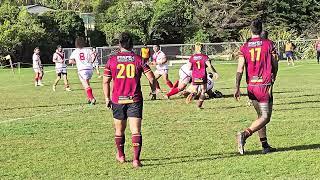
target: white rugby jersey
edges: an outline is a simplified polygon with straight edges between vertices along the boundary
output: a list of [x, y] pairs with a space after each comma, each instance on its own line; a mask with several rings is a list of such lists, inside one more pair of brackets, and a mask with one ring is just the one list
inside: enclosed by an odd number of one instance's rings
[[186, 75], [191, 77], [192, 73], [192, 72], [189, 65], [187, 64], [183, 64], [185, 65], [181, 66], [180, 71], [184, 72]]
[[56, 69], [65, 68], [68, 66], [66, 65], [64, 56], [65, 56], [63, 52], [55, 52], [53, 56], [53, 61], [54, 59]]
[[83, 49], [77, 48], [72, 53], [69, 59], [74, 59], [76, 62], [76, 64], [78, 71], [85, 70], [91, 70], [93, 69], [91, 57], [92, 51], [89, 49], [81, 48]]
[[32, 58], [33, 60], [33, 68], [38, 69], [39, 67], [40, 69], [42, 65], [41, 62], [40, 55], [39, 55], [35, 53], [34, 53]]
[[[165, 53], [163, 53], [160, 49], [159, 51], [153, 54], [153, 59], [158, 63], [162, 62], [163, 58], [167, 57], [166, 56]], [[164, 63], [166, 64], [159, 64], [156, 66], [157, 70], [167, 70], [168, 68], [168, 62]]]

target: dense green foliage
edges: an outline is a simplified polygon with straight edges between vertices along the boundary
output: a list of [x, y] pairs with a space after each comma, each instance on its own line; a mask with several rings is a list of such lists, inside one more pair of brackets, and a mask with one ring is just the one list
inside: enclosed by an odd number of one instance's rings
[[[150, 91], [146, 78], [142, 77], [142, 86], [145, 97], [143, 126], [142, 131], [143, 139], [142, 162], [145, 166], [138, 170], [133, 169], [130, 163], [118, 164], [115, 159], [114, 130], [112, 126], [112, 112], [105, 108], [101, 79], [94, 76], [91, 84], [98, 101], [97, 105], [93, 107], [86, 105], [86, 98], [78, 78], [76, 70], [69, 70], [68, 74], [73, 92], [63, 92], [63, 83], [60, 82], [56, 92], [52, 92], [51, 85], [55, 78], [54, 68], [44, 68], [48, 72], [44, 78], [45, 87], [35, 88], [31, 82], [33, 75], [32, 69], [21, 69], [21, 76], [17, 73], [14, 77], [10, 70], [0, 70], [0, 80], [2, 96], [0, 107], [1, 114], [0, 119], [0, 178], [5, 179], [231, 179], [244, 180], [257, 178], [262, 179], [319, 179], [320, 163], [320, 120], [319, 87], [320, 75], [319, 66], [314, 62], [297, 63], [295, 67], [289, 67], [284, 63], [280, 63], [279, 75], [274, 87], [274, 107], [273, 116], [268, 127], [268, 140], [279, 151], [268, 155], [262, 155], [258, 135], [254, 134], [246, 143], [247, 155], [241, 156], [237, 154], [235, 136], [236, 132], [242, 130], [252, 122], [256, 117], [253, 107], [247, 107], [247, 97], [243, 96], [238, 103], [232, 97], [236, 65], [226, 64], [215, 64], [221, 78], [215, 83], [215, 87], [226, 95], [226, 98], [208, 100], [204, 102], [204, 109], [200, 111], [196, 108], [195, 102], [187, 105], [184, 98], [178, 97], [168, 100], [149, 101], [148, 95]], [[131, 136], [128, 125], [127, 129], [125, 150], [128, 161], [132, 160], [132, 153]], [[178, 67], [170, 67], [170, 77], [173, 81], [178, 78]], [[160, 79], [161, 87], [166, 88], [165, 84]]]

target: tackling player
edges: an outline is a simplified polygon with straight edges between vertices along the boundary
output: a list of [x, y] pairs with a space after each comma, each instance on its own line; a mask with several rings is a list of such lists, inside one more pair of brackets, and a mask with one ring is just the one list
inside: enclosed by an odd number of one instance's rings
[[91, 57], [94, 69], [95, 69], [98, 76], [98, 78], [102, 78], [101, 73], [100, 75], [100, 71], [99, 68], [100, 70], [99, 63], [97, 57], [97, 55], [96, 48], [92, 48], [92, 52], [91, 56], [93, 57]]
[[[197, 104], [198, 108], [202, 108], [203, 103], [205, 99], [205, 95], [207, 87], [207, 73], [206, 68], [209, 67], [210, 71], [215, 73], [214, 74], [216, 80], [218, 76], [217, 72], [211, 64], [207, 55], [201, 53], [202, 49], [202, 45], [200, 43], [196, 43], [195, 48], [195, 54], [192, 55], [189, 60], [189, 66], [192, 71], [192, 84], [195, 85], [200, 85], [201, 89], [201, 91], [199, 99]], [[189, 94], [189, 99], [192, 99], [193, 94]]]
[[175, 82], [172, 89], [166, 94], [166, 96], [168, 99], [172, 96], [179, 93], [180, 92], [184, 90], [191, 81], [192, 71], [191, 72], [189, 64], [184, 64], [179, 70], [179, 80]]
[[[168, 66], [167, 62], [168, 62], [166, 57], [165, 53], [164, 53], [160, 50], [160, 46], [158, 45], [154, 45], [153, 48], [154, 52], [153, 57], [154, 62], [155, 60], [156, 66], [156, 71], [154, 72], [155, 76], [156, 79], [158, 80], [162, 75], [163, 77], [163, 78], [167, 85], [170, 89], [173, 88], [173, 84], [172, 83], [169, 79], [168, 74]], [[156, 88], [157, 88], [157, 92], [161, 92], [161, 90], [158, 82], [157, 80]]]
[[254, 133], [258, 131], [263, 150], [261, 151], [265, 154], [276, 150], [270, 146], [267, 141], [266, 126], [270, 121], [272, 110], [273, 102], [272, 87], [277, 75], [278, 67], [278, 61], [274, 58], [276, 51], [272, 41], [264, 39], [259, 36], [262, 30], [262, 22], [259, 20], [254, 20], [251, 25], [252, 38], [240, 48], [240, 52], [236, 78], [236, 89], [234, 96], [239, 102], [240, 96], [240, 83], [245, 66], [246, 70], [248, 96], [256, 110], [258, 117], [247, 129], [237, 134], [238, 149], [240, 154], [244, 154], [244, 146], [247, 139]]
[[[134, 154], [133, 155], [133, 167], [137, 168], [142, 166], [140, 160], [140, 156], [142, 144], [141, 124], [142, 120], [143, 102], [143, 98], [141, 90], [141, 85], [140, 81], [142, 73], [144, 73], [152, 86], [152, 91], [155, 92], [155, 77], [147, 63], [143, 61], [142, 57], [132, 52], [133, 44], [132, 36], [128, 33], [121, 33], [119, 40], [119, 45], [121, 49], [121, 52], [111, 56], [107, 62], [104, 72], [103, 85], [103, 89], [107, 107], [112, 108], [114, 121], [115, 133], [115, 142], [117, 149], [116, 159], [121, 163], [125, 163], [124, 143], [125, 145], [125, 130], [127, 125], [127, 121], [129, 121], [131, 133], [132, 133], [132, 142]], [[112, 96], [110, 100], [110, 82], [113, 81]]]
[[61, 46], [59, 45], [58, 44], [56, 51], [53, 55], [53, 61], [55, 64], [55, 66], [57, 77], [53, 85], [53, 91], [56, 91], [56, 86], [60, 80], [61, 78], [62, 75], [63, 77], [66, 92], [67, 91], [71, 91], [71, 90], [68, 83], [67, 74], [67, 66], [65, 60], [65, 55], [63, 51]]
[[34, 49], [34, 53], [32, 58], [33, 60], [33, 69], [35, 73], [35, 86], [45, 86], [42, 83], [42, 79], [44, 74], [43, 69], [43, 68], [40, 57], [40, 51], [39, 47], [37, 47]]
[[90, 86], [90, 80], [93, 74], [92, 57], [92, 51], [84, 48], [85, 44], [85, 39], [82, 37], [78, 37], [75, 41], [75, 46], [77, 48], [73, 51], [69, 59], [69, 63], [72, 64], [76, 64], [78, 71], [78, 75], [81, 82], [86, 92], [88, 103], [95, 106], [96, 100], [93, 95], [92, 90]]

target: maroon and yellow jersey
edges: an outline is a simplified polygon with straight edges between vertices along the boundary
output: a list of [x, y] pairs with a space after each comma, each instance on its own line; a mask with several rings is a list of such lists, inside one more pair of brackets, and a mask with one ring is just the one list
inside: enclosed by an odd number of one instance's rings
[[193, 84], [199, 84], [206, 83], [206, 81], [205, 81], [207, 76], [206, 69], [206, 63], [209, 59], [209, 57], [208, 56], [204, 54], [198, 53], [199, 54], [195, 54], [190, 57], [189, 61], [191, 64], [192, 74], [192, 78]]
[[140, 79], [142, 74], [151, 71], [150, 67], [142, 60], [141, 56], [137, 55], [132, 52], [119, 52], [109, 58], [105, 67], [104, 71], [104, 75], [108, 77], [112, 77], [113, 83], [112, 98], [112, 102], [116, 104], [127, 104], [142, 101], [143, 99], [141, 89]]
[[272, 63], [274, 56], [272, 55], [276, 54], [276, 50], [271, 40], [259, 38], [252, 38], [240, 48], [240, 52], [239, 56], [244, 57], [245, 61], [247, 81], [247, 85], [252, 86], [271, 85], [273, 80], [273, 74], [274, 70], [273, 69]]

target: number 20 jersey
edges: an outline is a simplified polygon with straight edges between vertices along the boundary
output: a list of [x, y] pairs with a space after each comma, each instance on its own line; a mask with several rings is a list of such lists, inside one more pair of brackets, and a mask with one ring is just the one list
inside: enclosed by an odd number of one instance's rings
[[104, 72], [104, 76], [112, 77], [113, 83], [112, 98], [112, 102], [116, 104], [126, 104], [131, 103], [138, 102], [143, 100], [141, 89], [140, 79], [142, 74], [151, 71], [150, 67], [142, 60], [141, 56], [137, 55], [132, 52], [120, 52], [115, 55], [111, 56], [107, 62]]
[[242, 46], [241, 46], [239, 55], [240, 57], [244, 57], [245, 61], [246, 70], [247, 84], [250, 86], [258, 86], [271, 85], [272, 83], [273, 75], [273, 71], [272, 62], [274, 57], [273, 56], [276, 52], [275, 48], [272, 41], [267, 39], [257, 38], [252, 38]]

